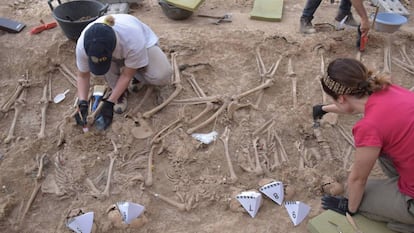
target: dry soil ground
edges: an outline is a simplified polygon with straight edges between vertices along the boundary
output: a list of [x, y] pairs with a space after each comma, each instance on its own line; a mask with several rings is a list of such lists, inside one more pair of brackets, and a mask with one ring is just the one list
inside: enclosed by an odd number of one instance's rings
[[[180, 123], [163, 138], [162, 143], [151, 143], [152, 138], [136, 139], [130, 131], [138, 126], [133, 120], [116, 114], [112, 127], [104, 132], [91, 131], [85, 135], [70, 117], [67, 123], [64, 116], [73, 109], [76, 89], [58, 69], [62, 64], [75, 73], [75, 42], [67, 39], [59, 27], [36, 35], [30, 35], [28, 30], [38, 25], [40, 18], [49, 23], [54, 19], [46, 1], [32, 0], [0, 2], [0, 15], [27, 23], [27, 28], [18, 34], [0, 33], [0, 54], [1, 77], [0, 105], [4, 105], [22, 79], [28, 78], [29, 87], [25, 89], [26, 99], [16, 103], [17, 109], [23, 105], [17, 119], [13, 139], [6, 143], [15, 113], [14, 108], [0, 115], [0, 232], [69, 232], [64, 223], [70, 210], [82, 208], [86, 211], [94, 211], [97, 232], [305, 232], [308, 220], [320, 213], [321, 184], [334, 179], [344, 184], [352, 158], [352, 148], [340, 131], [341, 127], [349, 135], [353, 124], [361, 116], [339, 116], [337, 124], [324, 123], [320, 129], [332, 153], [331, 159], [316, 140], [312, 127], [311, 106], [324, 100], [317, 80], [321, 72], [321, 57], [326, 64], [337, 57], [355, 57], [357, 52], [355, 46], [356, 30], [352, 27], [338, 32], [326, 23], [332, 23], [338, 6], [324, 0], [315, 16], [314, 23], [321, 23], [317, 34], [305, 36], [298, 33], [299, 19], [305, 0], [285, 2], [282, 22], [250, 21], [249, 16], [254, 0], [206, 0], [190, 19], [183, 21], [172, 21], [163, 14], [156, 0], [145, 0], [142, 4], [131, 6], [131, 13], [150, 26], [159, 35], [161, 48], [170, 56], [173, 51], [178, 53], [177, 64], [184, 69], [181, 73], [183, 89], [176, 100], [197, 96], [189, 84], [189, 74], [193, 75], [207, 96], [219, 95], [229, 98], [261, 84], [256, 60], [256, 50], [260, 52], [267, 69], [281, 58], [273, 80], [273, 85], [263, 91], [263, 98], [257, 108], [248, 107], [240, 108], [232, 115], [225, 109], [211, 123], [195, 132], [200, 133], [218, 132], [221, 137], [226, 127], [230, 129], [229, 152], [238, 181], [231, 182], [223, 144], [219, 139], [208, 145], [201, 145], [186, 132], [209, 116], [192, 124], [188, 121], [204, 109], [204, 105], [171, 104], [147, 120], [155, 133], [180, 118]], [[284, 208], [265, 198], [255, 219], [231, 204], [237, 192], [259, 188], [259, 181], [264, 178], [278, 180], [297, 192], [289, 199], [301, 201], [311, 206], [310, 215], [298, 226], [294, 228]], [[362, 54], [362, 61], [372, 68], [382, 70], [384, 66], [384, 44], [390, 36], [392, 42], [391, 56], [401, 60], [400, 48], [404, 44], [407, 51], [414, 60], [413, 24], [410, 22], [392, 35], [376, 32], [371, 32], [366, 52]], [[106, 209], [118, 201], [129, 201], [144, 204], [147, 222], [138, 230], [133, 228], [117, 229], [108, 221]], [[51, 78], [53, 96], [70, 88], [66, 99], [60, 104], [49, 103], [46, 112], [45, 138], [38, 138], [41, 127], [41, 99], [45, 85]], [[158, 89], [140, 108], [141, 113], [148, 111], [174, 91], [173, 85]], [[88, 179], [99, 190], [104, 190], [113, 147], [112, 140], [120, 152], [115, 159], [108, 196], [96, 195], [91, 188]], [[408, 88], [414, 86], [413, 75], [392, 64], [393, 82]], [[196, 13], [216, 15], [232, 13], [234, 22], [215, 25], [208, 19], [196, 17]], [[186, 203], [190, 210], [182, 211], [150, 194], [159, 193], [181, 203]], [[153, 147], [153, 185], [144, 186], [148, 171], [148, 157]], [[137, 105], [144, 95], [144, 91], [128, 96], [129, 109]], [[264, 172], [260, 175], [247, 171], [255, 168], [254, 150], [258, 151], [260, 164]], [[254, 93], [238, 100], [243, 104], [255, 104], [260, 93]], [[297, 105], [293, 106], [292, 81], [295, 77], [297, 84]], [[289, 59], [292, 63], [294, 77], [287, 75]], [[281, 157], [281, 144], [286, 151], [287, 161]], [[255, 131], [271, 120], [270, 126], [261, 131]], [[39, 190], [31, 205], [29, 199], [35, 190]], [[40, 160], [44, 164], [41, 174], [37, 177]], [[224, 101], [213, 104], [218, 109], [228, 102]], [[381, 176], [376, 169], [372, 176]], [[374, 10], [367, 4], [369, 12]]]

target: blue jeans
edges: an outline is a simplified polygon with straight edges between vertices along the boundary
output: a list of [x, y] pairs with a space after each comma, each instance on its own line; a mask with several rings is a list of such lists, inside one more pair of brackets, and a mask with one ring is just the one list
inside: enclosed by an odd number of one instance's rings
[[[302, 14], [301, 19], [307, 20], [310, 22], [313, 18], [313, 16], [320, 4], [322, 0], [307, 0], [305, 7]], [[338, 15], [348, 15], [351, 11], [351, 7], [352, 5], [351, 0], [341, 0], [339, 8]]]

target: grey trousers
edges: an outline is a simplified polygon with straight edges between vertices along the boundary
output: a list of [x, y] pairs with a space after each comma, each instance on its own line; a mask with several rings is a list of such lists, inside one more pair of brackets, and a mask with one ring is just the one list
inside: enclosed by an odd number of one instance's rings
[[[136, 79], [145, 84], [149, 84], [153, 85], [158, 86], [166, 85], [171, 83], [172, 71], [172, 67], [167, 57], [157, 44], [147, 49], [148, 53], [149, 61], [148, 65], [143, 69], [139, 69], [134, 77]], [[122, 67], [124, 67], [124, 59], [112, 59], [111, 66], [109, 70], [105, 75], [105, 79], [111, 89], [115, 87], [120, 75]]]
[[359, 212], [363, 215], [371, 219], [379, 221], [383, 221], [388, 223], [388, 227], [394, 230], [400, 229], [399, 232], [414, 232], [414, 199], [401, 193], [398, 188], [398, 174], [391, 160], [387, 155], [383, 154], [378, 159], [380, 166], [384, 172], [389, 178], [381, 180], [372, 179], [368, 180], [362, 201], [359, 208]]

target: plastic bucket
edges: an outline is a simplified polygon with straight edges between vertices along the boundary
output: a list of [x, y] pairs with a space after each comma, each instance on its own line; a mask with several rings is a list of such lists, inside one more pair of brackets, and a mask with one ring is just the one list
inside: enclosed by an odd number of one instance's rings
[[54, 17], [63, 31], [66, 37], [72, 40], [77, 40], [79, 37], [82, 31], [87, 25], [95, 20], [106, 12], [110, 4], [104, 4], [98, 1], [87, 0], [66, 2], [62, 4], [60, 0], [57, 0], [59, 5], [54, 8], [52, 5], [52, 0], [48, 1], [49, 6], [52, 11]]
[[381, 12], [380, 14], [379, 12], [375, 20], [375, 30], [381, 32], [385, 32], [392, 33], [398, 30], [403, 24], [407, 23], [407, 18], [401, 15], [395, 13]]
[[175, 20], [183, 20], [189, 18], [193, 13], [194, 12], [183, 9], [177, 7], [168, 3], [164, 0], [159, 0], [158, 2], [161, 7], [164, 14], [169, 18]]

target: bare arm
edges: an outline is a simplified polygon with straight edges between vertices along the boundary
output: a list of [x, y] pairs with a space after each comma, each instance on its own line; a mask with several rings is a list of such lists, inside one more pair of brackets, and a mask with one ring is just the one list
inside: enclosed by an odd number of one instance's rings
[[351, 0], [352, 4], [360, 17], [361, 21], [361, 24], [360, 29], [362, 34], [365, 35], [367, 34], [370, 28], [370, 25], [368, 17], [367, 12], [363, 4], [363, 0]]
[[78, 96], [79, 100], [88, 100], [88, 96], [90, 85], [90, 73], [88, 72], [82, 72], [78, 71], [77, 86], [78, 92]]
[[127, 90], [130, 80], [132, 79], [136, 72], [136, 69], [129, 68], [125, 66], [118, 80], [114, 89], [113, 89], [111, 94], [109, 98], [108, 97], [108, 101], [115, 103], [123, 93]]
[[352, 169], [348, 177], [348, 189], [347, 187], [348, 195], [348, 200], [349, 198], [348, 207], [349, 211], [356, 212], [361, 202], [368, 177], [379, 155], [380, 151], [380, 147], [357, 147], [355, 154], [355, 160], [353, 164]]

